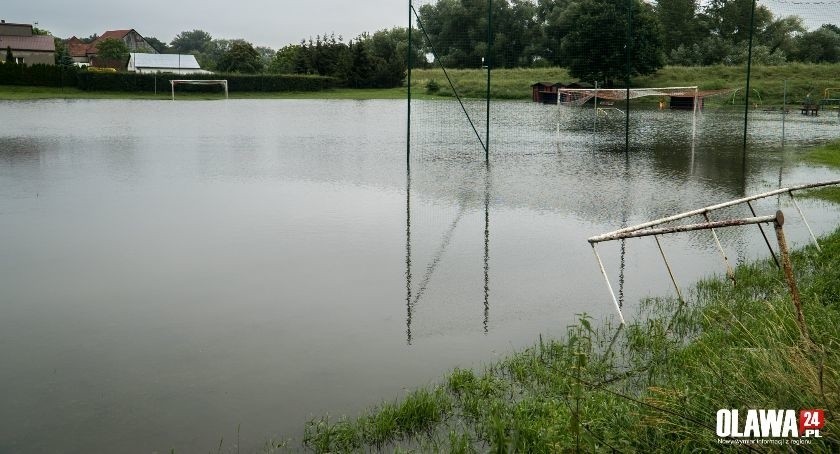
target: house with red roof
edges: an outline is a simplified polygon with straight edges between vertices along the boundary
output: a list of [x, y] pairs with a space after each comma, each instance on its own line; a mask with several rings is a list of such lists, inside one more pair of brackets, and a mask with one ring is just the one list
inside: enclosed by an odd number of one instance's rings
[[95, 65], [95, 61], [97, 52], [97, 45], [101, 42], [108, 39], [116, 39], [124, 42], [131, 53], [149, 53], [156, 54], [159, 52], [152, 46], [134, 29], [124, 29], [120, 30], [110, 30], [97, 37], [93, 42], [86, 43], [74, 36], [65, 41], [69, 54], [78, 66], [84, 66]]
[[32, 24], [24, 24], [8, 23], [4, 20], [0, 20], [0, 49], [3, 57], [0, 61], [5, 62], [6, 51], [11, 51], [12, 57], [16, 63], [29, 65], [38, 64], [55, 65], [55, 42], [53, 36], [43, 35], [34, 35]]

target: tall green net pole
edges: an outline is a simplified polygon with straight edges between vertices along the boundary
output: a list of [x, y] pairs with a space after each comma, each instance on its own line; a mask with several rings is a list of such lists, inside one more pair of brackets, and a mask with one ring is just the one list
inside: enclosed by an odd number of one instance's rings
[[487, 5], [488, 9], [487, 40], [487, 48], [486, 57], [487, 75], [486, 98], [486, 108], [485, 153], [485, 164], [489, 166], [490, 131], [490, 101], [491, 77], [492, 55], [492, 0], [488, 0]]
[[746, 165], [747, 136], [748, 120], [749, 111], [750, 89], [751, 69], [753, 45], [753, 37], [755, 29], [754, 22], [755, 18], [756, 0], [753, 0], [751, 8], [748, 50], [746, 84], [744, 120], [743, 143], [743, 161]]
[[631, 58], [632, 28], [632, 12], [633, 0], [627, 0], [627, 21], [625, 46], [626, 54], [625, 83], [626, 88], [625, 97], [625, 152], [629, 154], [629, 129], [630, 105]]
[[407, 53], [407, 114], [406, 159], [407, 171], [410, 167], [411, 130], [411, 99], [412, 93], [411, 89], [412, 77], [412, 23], [412, 2], [409, 0], [408, 5], [408, 38], [407, 36], [408, 45], [406, 55]]

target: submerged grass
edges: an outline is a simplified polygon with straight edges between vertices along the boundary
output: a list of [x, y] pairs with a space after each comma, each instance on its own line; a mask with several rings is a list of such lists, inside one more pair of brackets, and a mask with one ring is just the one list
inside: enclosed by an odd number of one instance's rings
[[[640, 316], [623, 328], [608, 320], [597, 326], [584, 314], [563, 339], [540, 340], [533, 346], [485, 367], [481, 372], [456, 368], [435, 388], [416, 390], [401, 402], [386, 403], [352, 420], [320, 418], [310, 421], [305, 428], [304, 447], [317, 452], [337, 452], [382, 450], [406, 452], [669, 452], [794, 450], [812, 452], [840, 452], [840, 435], [840, 229], [821, 240], [822, 253], [810, 246], [792, 255], [809, 335], [802, 334], [797, 324], [790, 293], [780, 270], [768, 259], [736, 268], [736, 287], [726, 279], [701, 280], [690, 292], [685, 305], [670, 297], [644, 300]], [[716, 434], [716, 412], [720, 409], [775, 409], [817, 408], [826, 410], [822, 439], [808, 439], [806, 445], [721, 445]], [[815, 150], [807, 159], [826, 165], [840, 165], [840, 144], [832, 144]]]
[[[778, 66], [756, 66], [752, 68], [750, 104], [760, 108], [782, 106], [785, 95], [785, 81], [787, 81], [787, 104], [794, 107], [810, 93], [813, 99], [820, 100], [824, 89], [834, 87], [840, 64], [813, 64], [792, 63]], [[744, 88], [746, 81], [746, 70], [744, 66], [732, 66], [717, 65], [704, 67], [665, 66], [652, 75], [632, 78], [632, 87], [698, 86], [704, 90]], [[577, 81], [563, 68], [537, 68], [493, 69], [491, 96], [497, 99], [531, 99], [531, 84], [538, 82], [569, 82]], [[413, 93], [426, 93], [452, 97], [452, 91], [443, 72], [438, 68], [413, 71], [412, 80]], [[486, 71], [471, 68], [471, 70], [448, 70], [450, 78], [454, 81], [459, 93], [466, 97], [485, 98], [486, 82]], [[705, 104], [724, 105], [732, 104], [732, 95], [707, 99]], [[736, 95], [735, 104], [744, 106], [743, 89]], [[437, 88], [430, 91], [430, 85]]]
[[374, 449], [467, 452], [503, 451], [540, 452], [683, 452], [727, 448], [717, 442], [715, 414], [720, 408], [826, 409], [826, 425], [820, 438], [804, 448], [818, 452], [836, 452], [840, 447], [840, 427], [836, 416], [840, 398], [840, 230], [822, 240], [822, 254], [810, 247], [793, 255], [811, 339], [804, 338], [797, 326], [789, 293], [780, 271], [768, 260], [736, 269], [737, 288], [724, 280], [710, 279], [697, 284], [687, 306], [672, 299], [652, 299], [644, 302], [644, 316], [622, 328], [606, 323], [597, 329], [584, 315], [563, 340], [540, 340], [536, 345], [486, 367], [481, 373], [456, 368], [437, 388], [416, 390], [400, 403], [387, 403], [353, 420], [320, 418], [307, 423], [303, 445], [317, 452], [343, 452]]
[[[758, 108], [778, 108], [783, 104], [785, 80], [787, 83], [787, 103], [792, 108], [810, 94], [815, 101], [821, 99], [824, 89], [836, 86], [836, 76], [840, 69], [840, 64], [815, 64], [792, 63], [778, 66], [753, 66], [752, 71], [750, 104]], [[744, 88], [746, 80], [745, 67], [717, 65], [700, 67], [667, 66], [648, 76], [634, 77], [631, 83], [634, 87], [698, 86], [702, 89]], [[496, 99], [531, 100], [531, 84], [538, 82], [576, 82], [563, 67], [499, 69], [492, 70], [491, 97]], [[70, 99], [169, 99], [168, 86], [161, 87], [160, 93], [93, 92], [70, 88], [0, 86], [0, 100], [19, 100], [57, 98]], [[266, 99], [406, 99], [407, 87], [386, 89], [334, 89], [315, 92], [230, 92], [231, 98]], [[438, 99], [452, 97], [454, 93], [441, 69], [433, 67], [429, 69], [415, 69], [412, 73], [412, 97], [416, 99]], [[485, 98], [487, 71], [478, 69], [452, 69], [447, 71], [462, 96], [469, 98]], [[733, 104], [732, 95], [706, 99], [705, 106], [726, 106]], [[221, 99], [221, 94], [178, 93], [178, 97], [184, 99]], [[734, 104], [744, 106], [743, 89], [735, 97]], [[637, 101], [643, 103], [656, 102], [655, 98]]]
[[[831, 143], [820, 146], [810, 151], [803, 159], [809, 164], [831, 167], [840, 167], [840, 141], [836, 141]], [[817, 198], [840, 204], [840, 187], [832, 186], [812, 190], [805, 193], [805, 197]]]

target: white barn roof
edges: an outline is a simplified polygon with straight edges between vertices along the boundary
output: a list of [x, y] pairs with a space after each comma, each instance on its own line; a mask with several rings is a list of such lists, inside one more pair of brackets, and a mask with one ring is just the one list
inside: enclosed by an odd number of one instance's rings
[[129, 68], [133, 68], [142, 69], [146, 68], [151, 69], [164, 69], [183, 70], [192, 69], [199, 70], [201, 69], [194, 55], [184, 54], [159, 54], [137, 53], [131, 53], [130, 56]]

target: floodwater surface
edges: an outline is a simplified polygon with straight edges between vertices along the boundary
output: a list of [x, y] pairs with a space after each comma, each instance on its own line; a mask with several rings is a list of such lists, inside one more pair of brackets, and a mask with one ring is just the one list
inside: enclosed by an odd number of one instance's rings
[[[623, 153], [624, 117], [605, 115], [595, 120], [591, 112], [516, 102], [494, 103], [489, 168], [474, 133], [449, 101], [413, 102], [412, 155], [407, 159], [404, 101], [241, 100], [198, 102], [62, 101], [0, 102], [0, 382], [4, 386], [0, 418], [0, 452], [191, 452], [234, 448], [237, 437], [246, 453], [271, 438], [292, 437], [296, 447], [306, 419], [327, 414], [350, 414], [433, 381], [455, 366], [478, 367], [544, 336], [561, 336], [582, 312], [601, 319], [616, 313], [586, 238], [627, 225], [784, 186], [837, 178], [837, 172], [799, 163], [800, 150], [838, 135], [838, 118], [788, 116], [783, 148], [780, 113], [753, 112], [746, 158], [741, 154], [742, 118], [737, 112], [708, 110], [697, 118], [695, 135], [690, 112], [640, 111], [631, 118], [631, 148]], [[602, 246], [601, 252], [628, 319], [636, 316], [640, 297], [674, 294], [654, 242], [647, 238]], [[707, 232], [667, 236], [662, 240], [682, 287], [725, 269]], [[721, 231], [721, 239], [734, 264], [768, 256], [757, 228]], [[784, 209], [790, 221], [785, 228], [794, 247], [808, 244], [808, 234], [787, 198], [771, 198], [755, 205], [762, 215]], [[803, 210], [818, 234], [836, 228], [840, 214], [824, 202], [801, 200]], [[746, 216], [743, 206], [716, 214], [721, 217]]]

